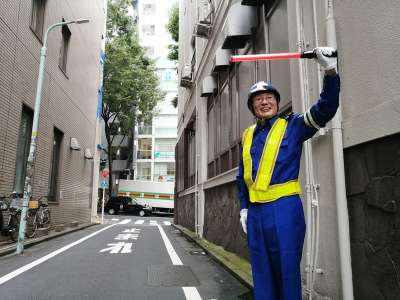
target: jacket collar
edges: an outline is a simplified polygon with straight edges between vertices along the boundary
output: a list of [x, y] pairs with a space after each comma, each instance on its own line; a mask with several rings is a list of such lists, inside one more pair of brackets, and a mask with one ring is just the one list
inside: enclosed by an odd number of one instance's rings
[[279, 117], [280, 116], [276, 115], [270, 119], [258, 119], [256, 124], [256, 130], [259, 130], [267, 128], [270, 129], [275, 122]]

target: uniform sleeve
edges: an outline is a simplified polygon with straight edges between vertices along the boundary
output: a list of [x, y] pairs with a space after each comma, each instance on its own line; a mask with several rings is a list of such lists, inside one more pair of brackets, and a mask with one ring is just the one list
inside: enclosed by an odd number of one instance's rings
[[303, 135], [299, 138], [303, 141], [306, 140], [314, 135], [317, 131], [319, 129], [325, 126], [334, 116], [339, 106], [340, 79], [338, 74], [332, 76], [330, 75], [325, 75], [323, 83], [323, 88], [321, 92], [319, 100], [306, 111], [302, 116], [304, 123], [309, 129], [304, 130]]
[[240, 202], [240, 208], [243, 209], [247, 209], [249, 204], [249, 195], [247, 187], [244, 180], [244, 171], [243, 162], [241, 158], [239, 165], [239, 172], [237, 178], [237, 183], [238, 195]]

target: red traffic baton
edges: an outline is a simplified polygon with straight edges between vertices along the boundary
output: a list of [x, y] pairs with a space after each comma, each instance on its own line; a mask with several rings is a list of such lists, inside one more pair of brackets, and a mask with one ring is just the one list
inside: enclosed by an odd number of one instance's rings
[[[313, 51], [305, 51], [303, 52], [281, 53], [268, 54], [264, 54], [242, 55], [235, 55], [230, 57], [229, 61], [232, 62], [253, 61], [264, 60], [275, 60], [298, 59], [313, 59], [317, 57], [315, 52]], [[332, 54], [327, 57], [337, 57], [337, 51], [333, 51]]]

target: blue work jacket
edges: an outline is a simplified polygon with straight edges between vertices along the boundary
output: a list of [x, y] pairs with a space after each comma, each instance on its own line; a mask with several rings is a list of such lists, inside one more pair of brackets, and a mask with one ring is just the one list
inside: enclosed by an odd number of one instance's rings
[[[284, 183], [288, 181], [298, 179], [302, 147], [302, 143], [313, 136], [320, 128], [325, 126], [327, 122], [331, 120], [337, 111], [339, 104], [340, 80], [338, 75], [331, 76], [325, 74], [323, 87], [319, 100], [313, 105], [303, 114], [292, 114], [287, 117], [288, 123], [286, 132], [281, 144], [279, 152], [274, 168], [270, 184], [275, 184]], [[255, 180], [267, 136], [273, 124], [277, 120], [278, 115], [264, 122], [264, 125], [257, 124], [254, 132], [252, 144], [250, 151], [252, 159], [252, 175], [253, 181]], [[237, 177], [237, 185], [241, 209], [248, 208], [249, 203], [249, 193], [243, 177], [244, 173], [243, 163], [242, 158], [239, 165], [239, 173]]]

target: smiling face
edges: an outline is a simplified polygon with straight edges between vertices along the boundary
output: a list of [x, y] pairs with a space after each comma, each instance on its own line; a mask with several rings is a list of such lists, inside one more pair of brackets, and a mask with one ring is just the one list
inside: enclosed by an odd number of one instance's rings
[[266, 93], [261, 93], [254, 96], [253, 97], [252, 101], [253, 109], [254, 113], [258, 119], [270, 119], [276, 115], [278, 110], [278, 106], [277, 101], [275, 95], [271, 93], [265, 92]]

